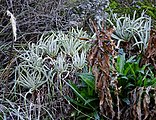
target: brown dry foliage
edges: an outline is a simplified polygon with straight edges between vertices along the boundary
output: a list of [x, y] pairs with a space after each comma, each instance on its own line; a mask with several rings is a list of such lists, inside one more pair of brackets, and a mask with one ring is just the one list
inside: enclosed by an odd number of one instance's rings
[[[98, 91], [100, 101], [99, 106], [101, 114], [107, 119], [130, 120], [134, 119], [135, 120], [142, 120], [155, 119], [156, 115], [156, 89], [152, 88], [151, 86], [147, 87], [137, 87], [132, 90], [129, 94], [129, 98], [128, 98], [130, 103], [129, 106], [124, 104], [119, 95], [121, 87], [122, 86], [118, 86], [117, 78], [117, 74], [115, 68], [115, 55], [116, 57], [117, 53], [115, 50], [115, 44], [113, 40], [111, 39], [111, 35], [114, 30], [112, 28], [105, 30], [104, 29], [104, 25], [100, 31], [95, 23], [96, 22], [92, 22], [96, 35], [96, 39], [92, 41], [93, 45], [88, 56], [88, 62], [91, 67], [92, 67], [92, 71], [95, 77], [96, 81], [96, 83], [95, 81], [97, 93]], [[150, 63], [152, 61], [153, 65], [155, 65], [155, 53], [156, 44], [155, 42], [156, 40], [152, 33], [151, 37], [149, 41], [147, 50], [146, 51], [146, 56], [148, 56], [148, 60], [146, 57], [146, 63]], [[110, 91], [111, 86], [112, 87], [114, 88], [114, 93], [113, 95]], [[80, 38], [83, 40], [90, 40], [88, 39]]]
[[130, 97], [130, 103], [131, 103], [129, 107], [124, 110], [126, 111], [123, 111], [122, 115], [122, 119], [125, 120], [133, 120], [131, 119], [136, 120], [155, 120], [156, 114], [156, 97], [155, 92], [156, 94], [156, 89], [153, 88], [149, 86], [150, 87], [144, 88], [146, 87], [141, 87], [135, 88], [132, 92], [131, 90]]
[[147, 64], [149, 63], [153, 65], [156, 71], [156, 30], [151, 30], [149, 42], [148, 40], [148, 46], [146, 50], [145, 49], [145, 53], [142, 60], [140, 64], [142, 65]]
[[95, 76], [96, 83], [96, 89], [98, 92], [100, 101], [99, 105], [101, 114], [105, 117], [108, 118], [113, 119], [115, 115], [115, 113], [113, 109], [113, 105], [112, 98], [109, 87], [110, 87], [111, 80], [110, 73], [110, 55], [112, 55], [116, 52], [114, 52], [114, 48], [115, 46], [114, 41], [111, 40], [111, 35], [114, 30], [111, 28], [104, 31], [104, 23], [102, 26], [102, 30], [98, 30], [97, 25], [93, 22], [92, 22], [94, 30], [95, 30], [96, 36], [96, 40], [93, 41], [94, 44], [91, 49], [88, 57], [88, 61], [90, 66], [92, 66], [92, 71]]

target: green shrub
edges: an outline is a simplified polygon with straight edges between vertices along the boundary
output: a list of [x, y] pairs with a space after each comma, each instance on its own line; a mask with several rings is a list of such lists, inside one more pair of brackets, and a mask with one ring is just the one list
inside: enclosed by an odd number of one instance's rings
[[77, 119], [86, 119], [88, 120], [93, 119], [100, 120], [100, 115], [98, 111], [99, 111], [99, 105], [98, 107], [99, 101], [98, 96], [95, 90], [95, 80], [94, 76], [90, 73], [81, 73], [77, 76], [79, 76], [80, 80], [78, 84], [73, 83], [70, 79], [68, 83], [67, 83], [73, 91], [75, 95], [74, 99], [68, 96], [66, 98], [73, 104], [76, 109], [72, 114]]
[[119, 87], [121, 87], [121, 91], [120, 96], [122, 99], [123, 100], [127, 100], [130, 92], [135, 88], [139, 87], [143, 87], [148, 88], [146, 87], [152, 86], [154, 88], [156, 85], [156, 79], [154, 75], [154, 74], [151, 69], [152, 69], [150, 65], [149, 64], [141, 66], [140, 68], [139, 63], [140, 59], [139, 59], [135, 56], [133, 56], [127, 60], [126, 61], [125, 53], [122, 53], [122, 55], [119, 55], [117, 59], [116, 65], [116, 69], [118, 74], [118, 79], [117, 77]]

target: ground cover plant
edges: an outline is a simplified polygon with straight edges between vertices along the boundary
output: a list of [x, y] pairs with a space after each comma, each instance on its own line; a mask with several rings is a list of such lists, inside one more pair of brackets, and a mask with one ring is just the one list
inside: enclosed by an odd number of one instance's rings
[[[23, 101], [23, 107], [19, 106], [20, 107], [16, 113], [9, 111], [11, 118], [14, 119], [18, 118], [19, 119], [44, 119], [45, 116], [48, 119], [64, 119], [63, 113], [64, 111], [62, 105], [64, 104], [65, 108], [70, 105], [67, 103], [61, 103], [65, 100], [64, 97], [66, 94], [71, 95], [68, 90], [68, 86], [65, 84], [65, 80], [70, 77], [74, 77], [76, 72], [82, 69], [86, 64], [86, 53], [89, 46], [86, 41], [82, 41], [78, 39], [80, 35], [81, 36], [88, 37], [87, 33], [86, 33], [81, 30], [77, 29], [73, 29], [67, 34], [60, 32], [52, 32], [45, 35], [41, 36], [40, 40], [35, 44], [30, 42], [27, 49], [20, 50], [20, 54], [16, 58], [18, 64], [15, 69], [15, 83], [12, 90], [12, 94], [14, 94], [13, 102], [18, 101]], [[60, 102], [61, 106], [56, 102]], [[17, 108], [11, 108], [14, 110]], [[65, 111], [69, 113], [69, 110]], [[48, 102], [51, 101], [50, 105]], [[68, 48], [70, 45], [70, 49]], [[11, 100], [8, 102], [12, 102]], [[61, 99], [63, 100], [58, 100]]]
[[79, 76], [81, 80], [78, 85], [75, 84], [71, 81], [69, 81], [69, 85], [74, 92], [76, 96], [77, 97], [72, 98], [68, 96], [67, 95], [67, 100], [68, 100], [73, 104], [76, 106], [76, 110], [71, 113], [75, 116], [76, 119], [100, 119], [99, 109], [98, 107], [99, 99], [98, 101], [98, 96], [95, 90], [95, 80], [94, 76], [90, 73], [81, 73], [77, 76]]
[[118, 0], [102, 1], [87, 0], [83, 1], [79, 0], [59, 1], [42, 1], [39, 0], [35, 1], [9, 1], [0, 1], [0, 13], [2, 16], [0, 19], [1, 23], [0, 28], [0, 58], [0, 120], [70, 120], [105, 120], [109, 119], [126, 120], [136, 119], [141, 120], [155, 119], [156, 115], [156, 44], [155, 15], [154, 17], [155, 7], [155, 3], [147, 0], [139, 1], [127, 1], [123, 2]]

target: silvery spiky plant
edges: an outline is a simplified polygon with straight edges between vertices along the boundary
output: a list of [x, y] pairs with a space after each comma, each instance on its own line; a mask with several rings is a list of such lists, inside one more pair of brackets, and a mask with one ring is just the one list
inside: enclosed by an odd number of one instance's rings
[[67, 71], [68, 67], [68, 65], [65, 60], [65, 57], [62, 52], [60, 53], [59, 53], [55, 61], [54, 62], [54, 68], [57, 72], [61, 74], [62, 73]]
[[[17, 58], [19, 63], [16, 67], [15, 74], [15, 78], [16, 86], [19, 85], [15, 88], [20, 88], [20, 93], [24, 89], [29, 90], [23, 95], [24, 101], [24, 106], [25, 107], [13, 110], [17, 113], [18, 118], [23, 119], [21, 118], [28, 119], [37, 119], [37, 120], [41, 119], [41, 111], [45, 111], [44, 113], [48, 114], [48, 118], [52, 119], [57, 117], [57, 113], [54, 111], [49, 111], [48, 105], [50, 105], [53, 107], [49, 110], [55, 109], [58, 109], [58, 107], [54, 108], [58, 101], [61, 105], [58, 111], [62, 111], [60, 109], [65, 109], [61, 107], [66, 105], [60, 100], [63, 100], [62, 95], [68, 94], [64, 90], [69, 89], [67, 85], [64, 84], [66, 79], [66, 77], [74, 75], [75, 72], [82, 69], [86, 64], [86, 55], [88, 48], [89, 50], [90, 45], [87, 41], [83, 41], [78, 38], [82, 37], [87, 38], [89, 37], [86, 32], [83, 32], [82, 29], [73, 29], [67, 33], [64, 33], [60, 31], [56, 32], [51, 32], [47, 34], [42, 35], [38, 42], [36, 44], [32, 43], [29, 43], [28, 48], [23, 50]], [[40, 93], [46, 91], [42, 90], [46, 86], [47, 93]], [[37, 97], [34, 101], [30, 99]], [[29, 98], [28, 94], [31, 94], [31, 97]], [[35, 96], [35, 92], [39, 93]], [[41, 103], [41, 100], [43, 100], [44, 103]], [[35, 101], [38, 104], [34, 104]], [[21, 116], [21, 114], [24, 115], [25, 116]], [[55, 100], [52, 98], [55, 97]]]
[[38, 45], [43, 47], [41, 48], [44, 48], [46, 55], [47, 53], [50, 57], [54, 58], [53, 57], [57, 56], [58, 52], [60, 48], [59, 44], [58, 46], [60, 37], [58, 34], [57, 36], [55, 32], [52, 32], [49, 36], [48, 34], [45, 38], [44, 34], [43, 34], [37, 44]]
[[86, 41], [83, 41], [78, 38], [82, 37], [87, 38], [89, 37], [87, 33], [82, 31], [82, 29], [79, 30], [78, 28], [76, 29], [73, 28], [70, 32], [66, 34], [60, 31], [61, 32], [52, 32], [47, 34], [49, 35], [43, 35], [37, 43], [38, 44], [29, 44], [29, 46], [28, 50], [24, 50], [22, 54], [18, 56], [19, 57], [21, 62], [19, 64], [16, 68], [16, 80], [18, 84], [22, 86], [30, 89], [35, 90], [50, 80], [51, 76], [53, 76], [54, 73], [61, 74], [65, 72], [70, 72], [74, 70], [81, 69], [86, 65], [86, 53], [90, 46]]
[[29, 50], [25, 50], [24, 53], [19, 56], [19, 58], [21, 61], [21, 62], [16, 68], [16, 80], [18, 84], [26, 88], [28, 88], [32, 90], [37, 90], [37, 88], [41, 86], [46, 82], [49, 80], [48, 73], [47, 75], [47, 71], [43, 66], [44, 62], [43, 59], [44, 49], [39, 46], [32, 44], [33, 45], [29, 45]]
[[[133, 46], [137, 45], [138, 46], [140, 50], [144, 50], [147, 46], [147, 43], [150, 35], [151, 23], [151, 18], [146, 16], [144, 12], [142, 12], [141, 16], [138, 18], [136, 18], [136, 11], [135, 11], [132, 19], [130, 16], [131, 15], [126, 15], [119, 17], [118, 17], [116, 13], [112, 14], [113, 20], [115, 23], [114, 25], [111, 20], [107, 20], [114, 26], [115, 30], [115, 33], [113, 34], [112, 35], [113, 38], [118, 40], [118, 46], [117, 44], [118, 48], [120, 43], [122, 41], [130, 41], [130, 39], [134, 38], [135, 42]], [[140, 39], [137, 39], [138, 38]]]
[[62, 43], [61, 47], [62, 51], [63, 52], [68, 55], [72, 57], [78, 52], [83, 51], [86, 49], [88, 49], [89, 45], [88, 47], [86, 46], [87, 42], [85, 41], [80, 40], [79, 38], [82, 37], [87, 38], [89, 37], [87, 33], [82, 31], [82, 29], [79, 30], [77, 27], [77, 29], [73, 29], [73, 27], [70, 33], [69, 31], [69, 34], [65, 35], [64, 34], [61, 40], [61, 45]]
[[73, 64], [75, 68], [76, 66], [76, 68], [81, 70], [86, 64], [87, 60], [86, 62], [86, 54], [83, 50], [80, 54], [78, 53], [76, 53], [73, 57]]

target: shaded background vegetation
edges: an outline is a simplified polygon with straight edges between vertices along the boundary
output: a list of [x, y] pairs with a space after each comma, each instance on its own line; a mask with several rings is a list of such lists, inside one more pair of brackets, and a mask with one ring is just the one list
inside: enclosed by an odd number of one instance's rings
[[[70, 73], [66, 79], [66, 81], [57, 82], [57, 80], [61, 79], [59, 75], [54, 75], [54, 83], [50, 85], [47, 83], [40, 86], [36, 89], [31, 90], [22, 86], [16, 84], [16, 73], [15, 69], [23, 65], [29, 55], [24, 57], [26, 50], [31, 50], [35, 53], [38, 48], [42, 43], [42, 39], [49, 42], [51, 39], [51, 31], [63, 31], [64, 34], [58, 32], [54, 33], [54, 41], [59, 35], [62, 40], [65, 33], [68, 37], [78, 41], [78, 37], [84, 37], [87, 39], [96, 32], [90, 23], [89, 19], [95, 20], [97, 23], [97, 29], [101, 29], [101, 21], [104, 19], [106, 26], [106, 19], [109, 18], [115, 26], [116, 22], [110, 17], [112, 13], [117, 13], [119, 17], [125, 14], [129, 14], [132, 18], [136, 9], [136, 18], [140, 17], [143, 10], [147, 11], [146, 12], [145, 16], [152, 18], [152, 29], [156, 28], [156, 1], [152, 0], [143, 0], [139, 1], [129, 0], [121, 1], [123, 0], [99, 0], [98, 2], [94, 0], [24, 0], [1, 0], [0, 3], [0, 111], [3, 111], [7, 113], [0, 112], [0, 118], [6, 114], [7, 120], [12, 119], [17, 119], [17, 114], [23, 116], [29, 116], [35, 119], [38, 114], [39, 108], [37, 105], [44, 105], [40, 119], [75, 119], [73, 118], [82, 119], [95, 119], [93, 118], [101, 119], [105, 118], [110, 119], [116, 116], [116, 118], [131, 119], [136, 118], [141, 119], [156, 118], [154, 102], [156, 102], [155, 91], [155, 61], [156, 55], [154, 54], [155, 48], [155, 31], [154, 29], [151, 33], [150, 43], [141, 55], [139, 50], [137, 47], [130, 51], [134, 43], [134, 38], [132, 37], [127, 41], [121, 43], [121, 55], [117, 57], [116, 66], [110, 66], [115, 68], [118, 75], [117, 77], [115, 71], [111, 72], [108, 70], [111, 74], [113, 78], [118, 77], [118, 83], [114, 83], [115, 88], [110, 85], [109, 80], [105, 85], [106, 93], [101, 92], [100, 94], [104, 94], [108, 101], [109, 105], [102, 104], [101, 106], [97, 107], [99, 101], [97, 92], [96, 83], [100, 81], [96, 75], [96, 74], [100, 75], [100, 80], [106, 74], [103, 69], [91, 68], [89, 69], [87, 65], [82, 69], [76, 69], [78, 68], [71, 69]], [[105, 57], [100, 57], [103, 55], [107, 57], [108, 54], [103, 52], [99, 47], [97, 51], [93, 49], [100, 45], [96, 42], [90, 53], [90, 59], [98, 50], [99, 55], [96, 56], [91, 66], [101, 66], [101, 58], [107, 62], [101, 67], [109, 65], [109, 59], [105, 60]], [[6, 11], [9, 10], [16, 18], [17, 26], [17, 41], [14, 42], [10, 17], [8, 17]], [[62, 52], [65, 57], [65, 64], [72, 64], [73, 58], [74, 57], [64, 52], [63, 43], [59, 43], [60, 47], [59, 52]], [[51, 60], [46, 59], [49, 54], [47, 52], [42, 55], [38, 54], [38, 56], [45, 60], [43, 65], [48, 66], [48, 68], [53, 68], [49, 62]], [[79, 34], [83, 36], [78, 36], [79, 31], [73, 32], [72, 27], [84, 28], [82, 30], [87, 30], [88, 34]], [[60, 53], [51, 57], [55, 61], [59, 61]], [[104, 38], [103, 34], [105, 31], [101, 34], [103, 35], [91, 38], [98, 40]], [[101, 46], [111, 51], [117, 52], [114, 49], [110, 50], [108, 46]], [[93, 70], [94, 74], [82, 74], [80, 73], [90, 72]], [[145, 64], [152, 64], [151, 68], [146, 68]], [[65, 71], [61, 76], [65, 77], [67, 73]], [[101, 110], [109, 110], [103, 114], [102, 114]], [[82, 49], [79, 50], [78, 55], [82, 53]], [[141, 117], [140, 109], [144, 113]], [[66, 83], [68, 80], [72, 80], [72, 82]], [[24, 101], [28, 106], [24, 107]], [[69, 36], [74, 33], [75, 37]], [[131, 57], [134, 55], [138, 55], [138, 57]], [[108, 27], [112, 26], [108, 23], [107, 23]], [[43, 32], [47, 35], [42, 36]], [[18, 71], [22, 73], [25, 75], [25, 72]], [[105, 99], [100, 98], [101, 102]], [[45, 38], [49, 36], [49, 40]], [[5, 107], [9, 107], [7, 111]], [[105, 45], [109, 44], [109, 42], [104, 44]], [[108, 79], [112, 79], [109, 76]], [[19, 111], [13, 111], [15, 110], [21, 110]], [[29, 113], [28, 115], [25, 111]], [[33, 115], [31, 116], [31, 111]]]

